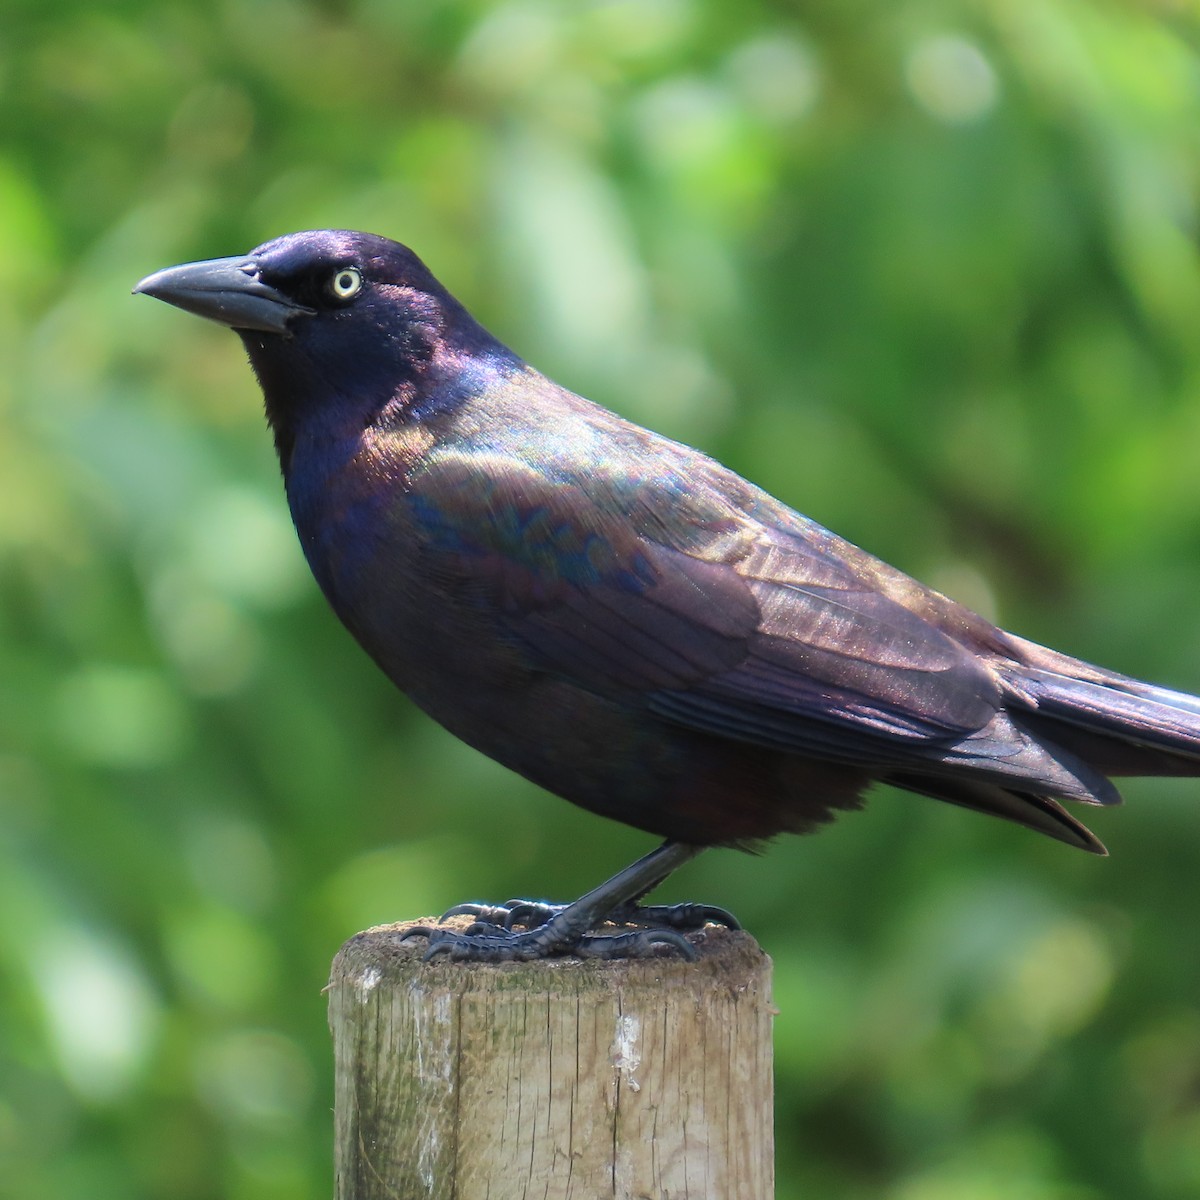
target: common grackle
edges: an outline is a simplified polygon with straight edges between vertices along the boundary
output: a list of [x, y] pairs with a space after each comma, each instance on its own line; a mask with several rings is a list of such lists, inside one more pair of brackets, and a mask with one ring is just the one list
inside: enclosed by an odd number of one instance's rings
[[[464, 906], [478, 921], [468, 934], [429, 929], [430, 955], [492, 959], [574, 954], [694, 953], [682, 931], [729, 915], [703, 906], [640, 907], [641, 897], [706, 845], [749, 845], [783, 831], [806, 832], [859, 803], [874, 780], [1005, 818], [1097, 854], [1103, 845], [1057, 801], [1110, 805], [1121, 799], [1108, 775], [1200, 775], [1200, 699], [1106, 671], [1012, 635], [825, 530], [696, 450], [658, 436], [554, 384], [483, 330], [404, 245], [362, 232], [316, 231], [283, 236], [243, 256], [188, 264], [151, 274], [134, 289], [231, 327], [241, 336], [264, 394], [293, 519], [311, 570], [339, 618], [399, 688], [458, 737], [545, 788], [581, 806], [668, 839], [663, 845], [573, 905]], [[595, 933], [608, 918], [633, 927], [615, 936]]]

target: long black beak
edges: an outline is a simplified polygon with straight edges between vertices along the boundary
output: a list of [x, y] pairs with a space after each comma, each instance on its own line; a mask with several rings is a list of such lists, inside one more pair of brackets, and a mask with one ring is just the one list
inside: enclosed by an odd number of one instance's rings
[[310, 315], [315, 311], [297, 303], [278, 290], [262, 282], [255, 259], [247, 257], [232, 257], [190, 263], [164, 269], [147, 276], [134, 287], [133, 292], [147, 294], [194, 314], [216, 321], [237, 330], [252, 330], [287, 335], [289, 320], [303, 314]]

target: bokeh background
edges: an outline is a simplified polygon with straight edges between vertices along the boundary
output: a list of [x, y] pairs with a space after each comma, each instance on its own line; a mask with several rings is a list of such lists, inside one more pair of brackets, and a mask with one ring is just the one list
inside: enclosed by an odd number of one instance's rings
[[[1200, 14], [1189, 0], [762, 0], [327, 0], [7, 2], [0, 31], [0, 1197], [304, 1200], [330, 1195], [331, 1066], [321, 987], [340, 941], [370, 923], [433, 912], [465, 897], [574, 896], [649, 847], [648, 838], [571, 809], [455, 743], [396, 695], [325, 609], [295, 547], [253, 381], [235, 337], [128, 291], [145, 272], [186, 259], [238, 253], [282, 232], [321, 225], [371, 229], [409, 242], [489, 327], [563, 384], [709, 451], [839, 532], [1026, 635], [1142, 677], [1200, 690]], [[1125, 810], [1095, 814], [1114, 857], [1103, 861], [946, 806], [886, 791], [815, 840], [779, 842], [763, 857], [710, 853], [665, 890], [732, 906], [776, 959], [780, 1200], [1157, 1200], [1200, 1196], [1200, 783], [1137, 781]]]

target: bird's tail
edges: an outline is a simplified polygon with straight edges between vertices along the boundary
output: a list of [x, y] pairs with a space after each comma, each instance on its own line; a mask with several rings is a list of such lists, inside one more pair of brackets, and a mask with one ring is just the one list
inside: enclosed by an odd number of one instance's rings
[[1010, 635], [1013, 655], [997, 665], [1008, 689], [1008, 700], [993, 726], [955, 745], [936, 770], [905, 770], [888, 774], [887, 780], [907, 789], [1009, 820], [1094, 853], [1105, 853], [1102, 843], [1058, 802], [1062, 798], [1094, 804], [1118, 804], [1121, 797], [1107, 776], [1200, 776], [1200, 698], [1115, 674]]
[[890, 774], [886, 781], [917, 793], [1016, 823], [1070, 845], [1101, 855], [1108, 854], [1104, 845], [1085, 825], [1070, 814], [1052, 797], [1035, 791], [1023, 790], [1019, 786], [1005, 787], [991, 780], [956, 777], [916, 771]]
[[1200, 776], [1200, 698], [1101, 669], [1024, 640], [1013, 638], [1021, 660], [1003, 672], [1017, 702], [1009, 705], [1010, 717], [1037, 735], [1054, 741], [1106, 775], [1127, 776], [1154, 775]]

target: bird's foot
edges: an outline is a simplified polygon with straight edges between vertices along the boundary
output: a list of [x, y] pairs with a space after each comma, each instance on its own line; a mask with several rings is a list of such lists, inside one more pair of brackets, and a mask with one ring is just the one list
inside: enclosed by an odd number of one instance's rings
[[641, 928], [612, 933], [577, 933], [567, 925], [556, 926], [556, 918], [552, 916], [542, 924], [530, 929], [515, 930], [496, 924], [478, 921], [463, 931], [442, 926], [416, 926], [405, 932], [404, 939], [424, 935], [430, 943], [424, 956], [425, 962], [443, 958], [459, 961], [492, 962], [530, 961], [570, 955], [585, 958], [619, 959], [624, 958], [646, 958], [673, 952], [690, 962], [698, 957], [697, 951], [683, 934], [673, 929]]
[[640, 899], [677, 867], [700, 852], [697, 847], [668, 842], [575, 902], [566, 905], [514, 899], [502, 905], [472, 903], [452, 907], [442, 918], [465, 915], [475, 919], [467, 930], [450, 929], [442, 925], [413, 927], [404, 936], [429, 938], [426, 960], [440, 957], [488, 962], [533, 960], [566, 955], [603, 958], [641, 958], [674, 952], [690, 962], [699, 956], [686, 936], [711, 923], [734, 929], [741, 928], [735, 918], [723, 908], [689, 903], [663, 906], [641, 906]]
[[[605, 917], [609, 923], [653, 930], [669, 929], [684, 932], [694, 932], [711, 923], [735, 930], [741, 929], [740, 923], [732, 913], [721, 907], [690, 902], [683, 902], [670, 905], [644, 905], [631, 901], [617, 906]], [[473, 917], [478, 924], [510, 930], [516, 925], [529, 929], [538, 928], [567, 909], [570, 905], [523, 899], [512, 899], [500, 905], [480, 903], [466, 903], [455, 906], [442, 915], [440, 922], [454, 916], [465, 915]]]

